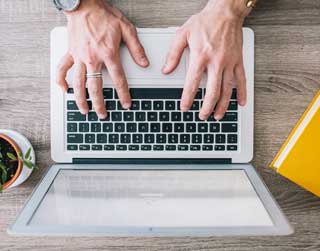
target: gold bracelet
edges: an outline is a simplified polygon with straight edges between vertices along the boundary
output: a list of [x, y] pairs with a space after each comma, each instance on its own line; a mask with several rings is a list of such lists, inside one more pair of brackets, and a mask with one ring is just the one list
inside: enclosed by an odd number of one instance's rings
[[247, 8], [254, 8], [256, 4], [257, 0], [247, 0], [246, 5]]

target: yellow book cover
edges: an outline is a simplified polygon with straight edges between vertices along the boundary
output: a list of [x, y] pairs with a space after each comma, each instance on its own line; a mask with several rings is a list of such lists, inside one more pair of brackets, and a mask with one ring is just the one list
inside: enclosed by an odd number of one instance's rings
[[312, 101], [307, 109], [296, 125], [270, 165], [273, 168], [279, 173], [309, 191], [320, 197], [320, 90]]

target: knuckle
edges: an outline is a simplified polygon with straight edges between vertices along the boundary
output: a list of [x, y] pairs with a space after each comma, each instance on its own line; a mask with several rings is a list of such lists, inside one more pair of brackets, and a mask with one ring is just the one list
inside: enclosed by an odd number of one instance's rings
[[128, 24], [127, 25], [127, 30], [130, 35], [135, 36], [137, 33], [136, 27], [132, 24], [130, 23]]
[[103, 105], [99, 103], [100, 104], [96, 104], [95, 107], [95, 111], [99, 113], [103, 113], [105, 109], [104, 105]]
[[82, 82], [78, 79], [77, 78], [73, 84], [73, 87], [76, 89], [81, 89], [83, 87]]
[[98, 95], [100, 91], [99, 87], [97, 85], [93, 85], [92, 87], [91, 85], [90, 91], [91, 95], [95, 96], [99, 96]]
[[113, 48], [107, 48], [104, 53], [105, 53], [105, 57], [110, 60], [113, 60], [116, 56], [116, 50]]
[[78, 106], [79, 107], [83, 108], [86, 107], [87, 103], [85, 100], [81, 99], [77, 99], [77, 102], [76, 102]]

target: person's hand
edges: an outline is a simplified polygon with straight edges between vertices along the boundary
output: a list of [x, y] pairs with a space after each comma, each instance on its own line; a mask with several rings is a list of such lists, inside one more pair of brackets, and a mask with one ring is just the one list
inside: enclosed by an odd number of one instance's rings
[[244, 18], [249, 12], [245, 6], [237, 6], [242, 1], [234, 0], [211, 0], [205, 8], [199, 13], [193, 16], [181, 27], [177, 31], [176, 36], [168, 53], [165, 65], [162, 70], [165, 74], [171, 73], [178, 65], [184, 49], [188, 46], [190, 50], [189, 64], [184, 88], [181, 99], [181, 111], [188, 111], [192, 104], [204, 72], [207, 71], [207, 80], [205, 96], [199, 115], [200, 119], [205, 120], [214, 112], [214, 117], [218, 120], [222, 118], [228, 107], [232, 91], [232, 83], [234, 78], [237, 85], [237, 95], [238, 103], [243, 106], [246, 102], [246, 83], [242, 51], [242, 27]]
[[68, 21], [68, 34], [69, 48], [68, 52], [63, 58], [58, 68], [57, 77], [57, 82], [65, 91], [69, 87], [65, 79], [69, 69], [74, 65], [74, 69], [73, 84], [75, 99], [81, 113], [86, 114], [89, 109], [86, 99], [86, 84], [87, 84], [89, 95], [92, 101], [93, 107], [99, 118], [103, 119], [107, 117], [107, 113], [104, 101], [102, 87], [102, 78], [90, 78], [86, 79], [86, 73], [100, 73], [104, 63], [114, 84], [123, 108], [129, 109], [131, 105], [131, 99], [124, 71], [120, 61], [120, 45], [122, 40], [125, 42], [135, 62], [142, 67], [147, 67], [149, 63], [144, 50], [137, 36], [136, 28], [124, 17], [120, 11], [111, 6], [106, 4], [104, 0], [86, 0], [81, 2], [81, 6], [75, 11], [66, 13]]

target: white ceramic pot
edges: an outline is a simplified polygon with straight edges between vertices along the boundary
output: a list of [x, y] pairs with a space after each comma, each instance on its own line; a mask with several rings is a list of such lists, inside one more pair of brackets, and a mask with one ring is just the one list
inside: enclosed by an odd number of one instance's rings
[[[21, 134], [17, 132], [12, 130], [0, 129], [0, 134], [3, 134], [12, 139], [20, 149], [23, 155], [24, 156], [28, 149], [31, 148], [31, 152], [32, 162], [35, 163], [35, 153], [33, 148], [31, 144], [28, 139]], [[24, 165], [23, 166], [21, 172], [19, 176], [7, 189], [10, 188], [17, 186], [21, 184], [27, 180], [27, 179], [31, 174], [33, 170]]]

